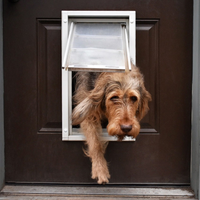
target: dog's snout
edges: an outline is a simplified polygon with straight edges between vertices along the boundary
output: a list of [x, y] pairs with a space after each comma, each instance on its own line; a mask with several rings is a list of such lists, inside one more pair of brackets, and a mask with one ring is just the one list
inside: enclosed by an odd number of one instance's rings
[[131, 132], [132, 126], [132, 125], [120, 125], [122, 131], [128, 133], [130, 130]]

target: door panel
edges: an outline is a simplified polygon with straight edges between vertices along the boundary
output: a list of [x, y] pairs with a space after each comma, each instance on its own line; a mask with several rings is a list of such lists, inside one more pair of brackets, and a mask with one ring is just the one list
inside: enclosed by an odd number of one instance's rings
[[136, 59], [137, 65], [141, 70], [144, 75], [145, 81], [145, 85], [148, 91], [151, 93], [153, 101], [150, 104], [150, 109], [148, 113], [142, 121], [141, 124], [143, 124], [143, 123], [149, 127], [149, 132], [153, 133], [158, 133], [159, 131], [159, 90], [157, 86], [159, 86], [158, 62], [159, 58], [158, 56], [159, 54], [158, 50], [159, 40], [159, 20], [146, 19], [139, 19], [137, 20], [136, 31]]
[[41, 133], [51, 132], [52, 133], [61, 133], [61, 120], [62, 122], [61, 113], [61, 68], [60, 70], [61, 62], [61, 21], [54, 19], [37, 19], [37, 33], [36, 31], [37, 38], [37, 49], [38, 55], [37, 55], [38, 85], [38, 116], [37, 115], [38, 121], [38, 132]]
[[82, 150], [84, 142], [62, 142], [61, 131], [61, 25], [60, 20], [61, 10], [135, 10], [137, 14], [137, 23], [136, 46], [137, 63], [145, 77], [145, 85], [152, 95], [153, 100], [150, 104], [150, 111], [142, 122], [142, 128], [149, 128], [147, 133], [142, 131], [135, 142], [110, 142], [105, 156], [108, 162], [111, 175], [110, 183], [135, 184], [188, 184], [190, 180], [190, 134], [191, 82], [192, 60], [192, 10], [193, 4], [191, 0], [175, 1], [160, 0], [141, 1], [137, 0], [131, 1], [85, 1], [58, 1], [48, 0], [23, 1], [13, 4], [5, 0], [4, 5], [4, 71], [5, 93], [5, 129], [6, 159], [6, 182], [14, 182], [93, 183], [97, 183], [90, 178], [91, 162], [84, 154]]
[[[59, 66], [60, 66], [60, 59], [61, 51], [60, 53], [61, 33], [61, 21], [53, 19], [39, 19], [38, 22], [37, 39], [38, 37], [38, 70], [38, 132], [41, 133], [49, 132], [54, 133], [61, 133], [61, 74]], [[158, 65], [158, 63], [154, 61], [158, 61], [158, 20], [146, 21], [148, 20], [137, 20], [137, 37], [138, 66], [142, 66], [142, 71], [145, 75], [145, 80], [147, 88], [151, 93], [152, 97], [154, 100], [151, 104], [149, 113], [145, 117], [142, 122], [142, 128], [141, 132], [158, 133], [159, 105], [159, 101], [155, 98], [159, 96], [159, 94], [156, 85], [160, 85], [158, 83], [159, 80], [156, 76]], [[140, 54], [142, 56], [140, 59]]]

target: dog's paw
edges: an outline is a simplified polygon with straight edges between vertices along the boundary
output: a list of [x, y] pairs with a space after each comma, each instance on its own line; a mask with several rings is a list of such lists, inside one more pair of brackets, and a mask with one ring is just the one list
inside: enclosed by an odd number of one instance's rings
[[99, 173], [96, 175], [92, 175], [92, 176], [93, 179], [97, 179], [98, 184], [105, 184], [109, 183], [109, 180], [110, 176], [108, 172], [108, 174]]
[[110, 175], [108, 170], [107, 165], [106, 166], [102, 167], [104, 166], [94, 167], [93, 165], [92, 170], [92, 179], [97, 179], [98, 184], [104, 184], [109, 183], [109, 181]]

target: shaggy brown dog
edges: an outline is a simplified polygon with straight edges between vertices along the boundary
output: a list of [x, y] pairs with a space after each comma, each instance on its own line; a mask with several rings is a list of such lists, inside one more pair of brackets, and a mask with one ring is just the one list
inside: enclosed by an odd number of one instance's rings
[[102, 131], [101, 120], [105, 118], [108, 120], [107, 130], [110, 136], [115, 136], [121, 141], [125, 136], [129, 136], [136, 138], [140, 130], [140, 126], [139, 122], [148, 111], [148, 103], [151, 99], [151, 96], [145, 88], [142, 75], [136, 66], [132, 66], [132, 71], [125, 73], [106, 73], [84, 72], [77, 72], [76, 92], [73, 98], [74, 98], [76, 106], [72, 114], [72, 121], [73, 125], [80, 124], [82, 130], [85, 135], [87, 144], [88, 145], [87, 154], [91, 159], [92, 163], [92, 178], [97, 179], [99, 184], [108, 183], [110, 176], [108, 169], [107, 163], [104, 157], [104, 154], [107, 144], [101, 140], [100, 136]]

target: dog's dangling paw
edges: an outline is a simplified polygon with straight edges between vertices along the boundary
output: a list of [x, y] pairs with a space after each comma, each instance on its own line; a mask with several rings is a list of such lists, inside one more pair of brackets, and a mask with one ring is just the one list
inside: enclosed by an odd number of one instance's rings
[[109, 180], [107, 179], [111, 177], [106, 178], [108, 177], [105, 176], [105, 177], [99, 177], [97, 182], [99, 183], [97, 184], [104, 184], [102, 185], [109, 183]]
[[92, 176], [92, 179], [96, 179], [98, 184], [105, 184], [109, 183], [109, 181], [110, 175], [108, 174], [109, 175], [103, 174], [99, 174], [96, 176]]
[[109, 183], [110, 174], [109, 173], [107, 166], [103, 168], [102, 167], [96, 168], [93, 167], [92, 172], [92, 179], [97, 179], [98, 184], [105, 184]]

